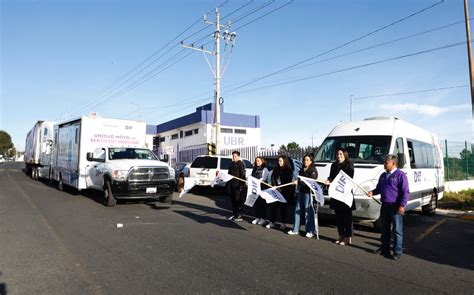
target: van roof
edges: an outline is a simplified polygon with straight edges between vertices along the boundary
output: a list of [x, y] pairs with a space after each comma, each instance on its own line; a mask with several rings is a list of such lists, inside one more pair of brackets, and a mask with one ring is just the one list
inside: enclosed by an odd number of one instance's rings
[[408, 122], [402, 120], [396, 117], [370, 117], [372, 118], [367, 118], [361, 121], [342, 123], [333, 128], [333, 130], [329, 133], [328, 137], [343, 136], [366, 136], [375, 135], [398, 136], [402, 136], [427, 142], [431, 142], [438, 139], [436, 136], [427, 130]]

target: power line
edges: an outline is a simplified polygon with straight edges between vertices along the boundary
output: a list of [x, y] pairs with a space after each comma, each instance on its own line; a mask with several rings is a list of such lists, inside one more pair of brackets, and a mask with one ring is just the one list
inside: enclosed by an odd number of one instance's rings
[[410, 91], [406, 92], [392, 93], [376, 95], [368, 96], [354, 97], [351, 99], [356, 100], [367, 99], [372, 98], [376, 98], [394, 96], [404, 95], [422, 93], [440, 91], [469, 87], [469, 85], [457, 85], [459, 86], [444, 87], [440, 88], [436, 88], [421, 90]]
[[290, 1], [264, 14], [259, 17], [252, 20], [236, 28], [235, 30], [238, 30], [259, 20], [264, 17], [281, 9], [293, 3], [294, 1], [295, 0], [290, 0]]
[[440, 4], [444, 2], [444, 0], [440, 1], [411, 14], [382, 27], [356, 38], [342, 44], [324, 52], [310, 57], [294, 64], [273, 72], [257, 78], [253, 79], [253, 80], [242, 85], [234, 88], [227, 92], [231, 92], [236, 90], [247, 86], [254, 83], [266, 78], [276, 75], [303, 64], [309, 61], [329, 53], [358, 41], [374, 34], [397, 24], [413, 17], [435, 7]]

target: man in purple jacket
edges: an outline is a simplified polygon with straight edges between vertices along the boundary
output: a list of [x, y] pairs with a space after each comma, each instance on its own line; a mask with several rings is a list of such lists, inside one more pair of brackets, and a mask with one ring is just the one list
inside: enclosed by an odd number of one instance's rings
[[382, 232], [381, 237], [381, 243], [380, 254], [389, 257], [390, 253], [391, 227], [393, 223], [394, 244], [393, 245], [393, 254], [392, 258], [395, 260], [400, 260], [402, 253], [403, 231], [403, 215], [410, 195], [407, 176], [399, 169], [397, 169], [397, 155], [387, 155], [385, 159], [384, 166], [386, 172], [382, 173], [374, 190], [368, 193], [369, 197], [380, 194], [382, 203], [379, 218]]

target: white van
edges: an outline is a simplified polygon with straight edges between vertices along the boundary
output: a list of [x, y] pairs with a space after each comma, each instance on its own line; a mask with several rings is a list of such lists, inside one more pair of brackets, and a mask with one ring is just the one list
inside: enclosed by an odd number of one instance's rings
[[[438, 200], [442, 198], [444, 189], [444, 168], [443, 159], [437, 136], [424, 129], [394, 117], [374, 117], [358, 122], [343, 123], [337, 126], [331, 131], [318, 150], [314, 160], [319, 173], [319, 180], [324, 182], [329, 175], [331, 165], [335, 160], [335, 150], [339, 147], [345, 148], [354, 164], [355, 169], [354, 181], [362, 186], [367, 191], [374, 189], [380, 176], [384, 171], [384, 159], [387, 154], [394, 154], [398, 156], [399, 162], [398, 167], [406, 174], [409, 181], [410, 197], [406, 209], [407, 211], [421, 206], [423, 213], [434, 215]], [[356, 204], [355, 218], [376, 221], [379, 216], [380, 205], [366, 196], [362, 189], [354, 188], [354, 193]], [[319, 212], [323, 213], [333, 213], [326, 204]], [[377, 199], [381, 196], [373, 196]]]
[[[223, 156], [203, 155], [201, 156], [197, 156], [192, 163], [189, 169], [189, 176], [197, 179], [196, 185], [203, 186], [210, 186], [211, 183], [215, 178], [221, 169], [222, 171], [228, 172], [230, 164], [232, 161], [232, 156]], [[252, 163], [248, 160], [244, 159], [241, 159], [245, 166], [246, 176], [252, 175], [251, 174], [253, 167]]]

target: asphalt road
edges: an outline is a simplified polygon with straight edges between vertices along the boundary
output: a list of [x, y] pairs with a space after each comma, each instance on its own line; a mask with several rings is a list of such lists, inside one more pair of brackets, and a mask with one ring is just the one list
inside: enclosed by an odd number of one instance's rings
[[[370, 227], [356, 226], [353, 246], [339, 246], [332, 244], [337, 232], [331, 218], [322, 220], [319, 240], [296, 236], [289, 236], [279, 231], [250, 224], [251, 216], [238, 223], [224, 220], [229, 213], [230, 205], [225, 195], [218, 193], [202, 196], [189, 194], [178, 200], [176, 194], [172, 204], [123, 203], [111, 208], [101, 205], [100, 194], [92, 192], [70, 193], [58, 191], [45, 183], [31, 180], [21, 171], [22, 165], [15, 163], [0, 164], [0, 294], [9, 294], [251, 294], [386, 293], [457, 293], [474, 294], [474, 222], [446, 216], [425, 217], [416, 212], [405, 215], [405, 254], [399, 262], [371, 253], [378, 245], [378, 235]], [[123, 223], [123, 228], [117, 228], [117, 223]]]

